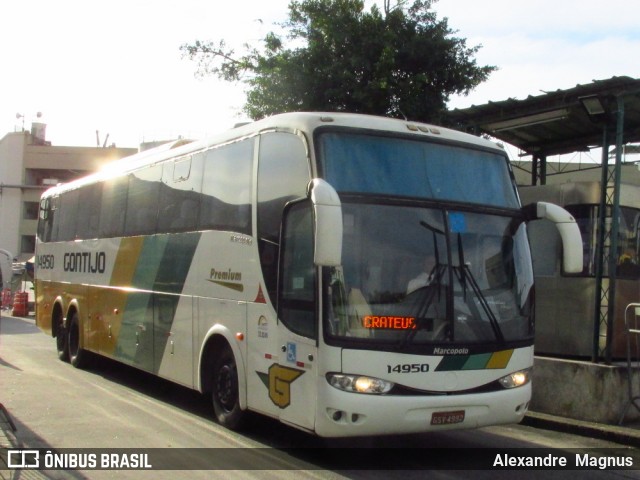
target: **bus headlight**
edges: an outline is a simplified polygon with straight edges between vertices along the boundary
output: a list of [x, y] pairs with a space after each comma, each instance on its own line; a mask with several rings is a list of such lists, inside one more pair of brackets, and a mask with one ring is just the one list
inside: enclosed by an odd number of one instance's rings
[[383, 394], [387, 393], [393, 388], [394, 384], [384, 380], [372, 377], [365, 376], [331, 373], [327, 375], [327, 379], [330, 384], [337, 389], [349, 392], [371, 394]]
[[501, 378], [498, 380], [502, 387], [509, 389], [519, 387], [529, 383], [531, 376], [531, 369], [523, 369], [525, 370], [518, 371]]

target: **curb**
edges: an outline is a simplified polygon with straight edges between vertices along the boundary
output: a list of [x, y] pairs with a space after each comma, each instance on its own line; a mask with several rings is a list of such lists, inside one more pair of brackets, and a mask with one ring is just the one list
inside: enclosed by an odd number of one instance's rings
[[[15, 436], [16, 428], [10, 416], [2, 404], [0, 404], [0, 448], [3, 449], [18, 448], [18, 442]], [[4, 455], [0, 455], [0, 479], [5, 480], [13, 479], [15, 471], [9, 469], [8, 464], [8, 460]]]
[[555, 431], [599, 439], [634, 447], [640, 447], [640, 430], [628, 427], [596, 423], [555, 416], [542, 413], [529, 411], [525, 416], [521, 424], [537, 428]]

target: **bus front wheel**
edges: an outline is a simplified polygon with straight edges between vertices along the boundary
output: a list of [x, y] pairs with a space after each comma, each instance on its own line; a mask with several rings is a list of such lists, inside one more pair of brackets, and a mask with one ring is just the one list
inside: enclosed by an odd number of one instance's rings
[[228, 347], [225, 347], [215, 360], [213, 367], [212, 390], [212, 400], [214, 413], [219, 424], [232, 430], [236, 430], [241, 428], [245, 415], [240, 406], [237, 368], [233, 353]]

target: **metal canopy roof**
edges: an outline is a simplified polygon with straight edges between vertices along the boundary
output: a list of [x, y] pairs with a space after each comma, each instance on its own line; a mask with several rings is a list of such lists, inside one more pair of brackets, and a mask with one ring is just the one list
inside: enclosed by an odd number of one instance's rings
[[603, 80], [597, 80], [590, 84], [529, 97], [523, 100], [510, 99], [448, 112], [448, 119], [454, 128], [476, 134], [486, 134], [520, 148], [527, 154], [541, 158], [551, 155], [570, 153], [602, 146], [605, 125], [615, 130], [619, 99], [623, 100], [624, 118], [623, 143], [640, 142], [640, 79], [621, 76]]

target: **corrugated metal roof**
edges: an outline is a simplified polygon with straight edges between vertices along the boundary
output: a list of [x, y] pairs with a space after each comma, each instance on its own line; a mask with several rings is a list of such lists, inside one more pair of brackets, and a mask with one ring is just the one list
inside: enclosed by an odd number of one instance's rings
[[[602, 145], [604, 125], [608, 125], [615, 130], [618, 107], [617, 99], [621, 98], [624, 103], [624, 126], [623, 143], [640, 142], [640, 79], [623, 76], [602, 80], [597, 80], [589, 84], [529, 97], [523, 100], [509, 99], [463, 109], [456, 109], [448, 112], [448, 120], [453, 127], [468, 132], [478, 134], [486, 134], [515, 146], [531, 155], [544, 156], [582, 151]], [[584, 98], [597, 98], [605, 111], [601, 113], [589, 114], [583, 103]], [[609, 142], [615, 144], [615, 139], [612, 135]]]

